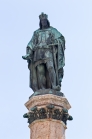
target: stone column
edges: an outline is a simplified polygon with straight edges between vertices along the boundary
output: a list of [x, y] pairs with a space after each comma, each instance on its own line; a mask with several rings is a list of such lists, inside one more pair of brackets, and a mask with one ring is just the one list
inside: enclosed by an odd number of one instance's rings
[[42, 95], [32, 96], [25, 104], [26, 108], [28, 109], [28, 113], [24, 114], [24, 118], [28, 118], [28, 120], [30, 131], [30, 139], [65, 139], [65, 132], [67, 121], [68, 120], [72, 120], [72, 115], [71, 117], [68, 113], [68, 111], [71, 107], [68, 101], [65, 97], [61, 96], [59, 96], [51, 94], [46, 94]]
[[43, 120], [38, 120], [33, 122], [33, 123], [29, 125], [30, 131], [30, 139], [66, 139], [64, 138], [65, 136], [65, 131], [66, 127], [64, 123], [62, 121], [51, 119], [41, 119]]

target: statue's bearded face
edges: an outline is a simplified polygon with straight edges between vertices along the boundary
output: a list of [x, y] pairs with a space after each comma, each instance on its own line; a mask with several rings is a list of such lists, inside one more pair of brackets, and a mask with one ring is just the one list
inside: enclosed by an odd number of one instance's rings
[[48, 26], [47, 19], [41, 19], [42, 28], [43, 27], [44, 27]]

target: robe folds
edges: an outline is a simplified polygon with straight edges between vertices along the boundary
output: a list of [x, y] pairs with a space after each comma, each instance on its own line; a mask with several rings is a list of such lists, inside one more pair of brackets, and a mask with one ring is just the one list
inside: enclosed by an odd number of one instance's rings
[[[52, 60], [54, 64], [54, 67], [57, 66], [57, 72], [60, 72], [61, 70], [62, 75], [61, 75], [62, 77], [57, 77], [60, 78], [57, 80], [60, 80], [62, 78], [63, 78], [63, 71], [62, 72], [64, 65], [65, 67], [65, 58], [64, 54], [65, 48], [65, 39], [63, 35], [56, 29], [52, 27], [50, 27], [46, 29], [39, 29], [35, 31], [34, 32], [32, 38], [29, 42], [26, 49], [26, 53], [29, 53], [30, 50], [30, 59], [28, 61], [28, 67], [30, 71], [30, 87], [35, 91], [39, 89], [37, 86], [38, 83], [37, 79], [37, 75], [36, 66], [43, 63], [45, 64], [47, 61]], [[56, 59], [56, 64], [58, 65], [55, 65], [55, 61]]]

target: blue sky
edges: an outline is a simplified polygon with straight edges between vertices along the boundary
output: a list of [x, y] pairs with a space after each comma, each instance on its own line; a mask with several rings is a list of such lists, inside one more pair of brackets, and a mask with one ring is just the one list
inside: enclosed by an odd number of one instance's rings
[[33, 31], [39, 28], [39, 20], [38, 15], [42, 12], [46, 13], [52, 26], [56, 28], [65, 36], [66, 42], [66, 49], [65, 54], [66, 64], [64, 68], [64, 77], [62, 85], [62, 91], [65, 95], [69, 101], [72, 107], [69, 112], [74, 118], [74, 120], [68, 122], [66, 133], [66, 139], [92, 139], [92, 107], [91, 109], [92, 103], [92, 1], [90, 0], [46, 0], [4, 0], [0, 0], [0, 66], [0, 105], [1, 109], [0, 118], [0, 138], [5, 139], [5, 138], [10, 139], [28, 139], [30, 135], [29, 134], [28, 124], [26, 123], [26, 119], [22, 119], [22, 115], [28, 111], [23, 104], [28, 100], [28, 97], [33, 93], [29, 86], [29, 72], [27, 68], [27, 64], [25, 60], [24, 62], [21, 57], [25, 54], [26, 46], [31, 38]]

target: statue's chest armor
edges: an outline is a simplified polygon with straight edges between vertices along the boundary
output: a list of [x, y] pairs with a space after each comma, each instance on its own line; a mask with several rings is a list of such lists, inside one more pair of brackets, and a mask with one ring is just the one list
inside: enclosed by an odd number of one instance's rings
[[45, 30], [46, 31], [42, 31], [38, 32], [38, 36], [37, 34], [38, 38], [38, 45], [41, 45], [39, 46], [43, 45], [47, 45], [47, 40], [49, 37], [49, 33], [50, 35], [51, 31]]

